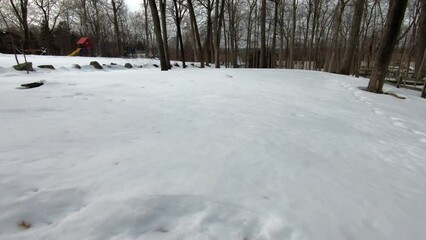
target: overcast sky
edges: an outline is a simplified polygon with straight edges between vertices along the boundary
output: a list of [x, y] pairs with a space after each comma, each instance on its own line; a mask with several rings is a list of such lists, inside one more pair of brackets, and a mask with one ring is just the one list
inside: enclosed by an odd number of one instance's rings
[[130, 11], [136, 11], [140, 9], [140, 6], [142, 2], [142, 0], [125, 0], [128, 7]]

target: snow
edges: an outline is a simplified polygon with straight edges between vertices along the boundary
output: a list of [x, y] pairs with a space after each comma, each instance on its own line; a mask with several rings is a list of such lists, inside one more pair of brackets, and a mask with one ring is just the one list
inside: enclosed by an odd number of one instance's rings
[[[57, 70], [39, 69], [29, 74], [13, 70], [14, 56], [0, 54], [0, 239], [247, 239], [313, 239], [317, 240], [342, 239], [399, 239], [422, 240], [426, 235], [426, 124], [426, 103], [418, 92], [386, 86], [388, 90], [407, 97], [404, 101], [387, 95], [378, 95], [362, 91], [358, 87], [367, 85], [369, 80], [319, 72], [295, 70], [270, 70], [177, 68], [164, 73], [151, 65], [157, 61], [145, 59], [120, 59], [69, 57], [29, 56], [34, 65], [53, 64]], [[125, 69], [119, 66], [97, 70], [88, 65], [92, 59], [104, 64], [129, 62], [144, 68]], [[17, 89], [21, 84], [45, 79], [45, 85], [34, 89]], [[22, 221], [32, 225], [27, 229], [19, 226]], [[80, 70], [71, 67], [76, 63], [84, 67]]]

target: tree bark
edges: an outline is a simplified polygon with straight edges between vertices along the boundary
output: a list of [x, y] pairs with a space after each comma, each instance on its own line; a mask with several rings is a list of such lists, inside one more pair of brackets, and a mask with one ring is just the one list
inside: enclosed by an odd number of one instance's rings
[[[206, 54], [206, 58], [207, 66], [210, 66], [210, 63], [213, 63], [212, 58], [213, 34], [213, 29], [212, 14], [213, 8], [212, 3], [213, 5], [214, 1], [208, 0], [207, 3], [206, 9], [207, 11], [207, 31], [205, 43], [204, 50]], [[219, 0], [215, 0], [217, 1]]]
[[260, 21], [260, 45], [261, 43], [260, 52], [260, 56], [259, 67], [262, 68], [266, 68], [267, 66], [266, 39], [266, 0], [262, 0], [261, 6]]
[[274, 14], [274, 29], [272, 35], [273, 33], [271, 52], [271, 62], [270, 66], [271, 68], [275, 68], [276, 66], [276, 59], [275, 55], [276, 45], [277, 24], [278, 24], [278, 9], [280, 5], [281, 0], [274, 0], [275, 5]]
[[[424, 76], [420, 73], [424, 71], [425, 71], [426, 59], [426, 48], [425, 51], [424, 50], [422, 61], [420, 65], [419, 71], [416, 77], [416, 83], [419, 82], [421, 82]], [[425, 81], [423, 83], [426, 87], [426, 81]], [[424, 97], [424, 95], [422, 92], [422, 97]]]
[[365, 5], [365, 0], [356, 0], [355, 5], [355, 10], [353, 15], [352, 22], [349, 35], [348, 44], [348, 45], [345, 51], [343, 60], [341, 68], [340, 68], [338, 73], [342, 74], [349, 75], [353, 60], [353, 58], [355, 51], [357, 43], [358, 43], [361, 23], [364, 9]]
[[[422, 67], [421, 66], [420, 71], [424, 70], [426, 63], [426, 51], [425, 49], [423, 56]], [[426, 81], [424, 81], [423, 84], [424, 84], [421, 96], [422, 98], [426, 98]]]
[[424, 98], [426, 98], [426, 83], [423, 88], [421, 97]]
[[185, 54], [183, 42], [181, 30], [181, 17], [179, 13], [178, 5], [177, 4], [177, 0], [173, 0], [175, 11], [176, 22], [177, 32], [178, 37], [180, 46], [182, 61], [182, 67], [185, 68], [187, 67], [185, 61]]
[[[215, 40], [214, 44], [215, 54], [215, 68], [220, 68], [220, 45], [221, 35], [222, 23], [224, 11], [225, 4], [225, 0], [222, 0], [220, 4], [219, 3], [219, 0], [216, 0], [215, 13]], [[220, 10], [219, 8], [219, 4], [220, 6]]]
[[288, 68], [293, 69], [294, 67], [293, 61], [294, 55], [295, 41], [296, 23], [297, 19], [296, 16], [297, 4], [297, 0], [293, 0], [292, 17], [292, 22], [291, 35], [289, 53], [287, 67]]
[[153, 17], [154, 30], [156, 37], [159, 53], [161, 68], [162, 71], [166, 71], [170, 68], [169, 64], [166, 59], [165, 54], [161, 32], [161, 25], [155, 0], [148, 0], [151, 9], [152, 19]]
[[122, 56], [123, 52], [123, 50], [121, 38], [119, 29], [118, 18], [117, 14], [121, 6], [122, 2], [117, 6], [115, 0], [111, 0], [111, 2], [113, 10], [113, 18], [114, 30], [116, 37], [117, 56]]
[[312, 25], [312, 29], [311, 34], [310, 43], [308, 51], [308, 65], [309, 70], [311, 70], [315, 68], [315, 63], [313, 63], [315, 59], [315, 57], [313, 57], [314, 43], [317, 27], [318, 26], [319, 12], [320, 2], [321, 4], [322, 0], [314, 0], [313, 18]]
[[309, 58], [307, 48], [308, 50], [308, 40], [310, 25], [310, 20], [312, 15], [313, 1], [315, 0], [309, 0], [307, 4], [308, 4], [308, 7], [306, 21], [306, 28], [304, 34], [303, 41], [303, 53], [305, 58], [303, 60], [305, 61], [303, 65], [303, 69], [306, 69], [306, 62], [308, 59]]
[[383, 93], [383, 90], [382, 90], [384, 82], [392, 56], [393, 52], [401, 27], [407, 5], [407, 0], [391, 0], [388, 13], [386, 22], [385, 27], [378, 51], [376, 54], [374, 68], [367, 89], [368, 91], [376, 93]]
[[416, 76], [419, 77], [424, 76], [426, 70], [424, 66], [422, 66], [422, 62], [424, 62], [423, 52], [425, 51], [426, 47], [426, 0], [420, 0], [420, 12], [421, 10], [419, 21], [417, 39], [416, 60], [415, 64]]
[[202, 46], [199, 32], [198, 28], [195, 14], [192, 2], [192, 0], [187, 0], [188, 4], [188, 8], [190, 16], [191, 22], [194, 28], [194, 30], [196, 41], [198, 48], [197, 54], [200, 62], [200, 67], [203, 68], [204, 68], [204, 54]]
[[29, 37], [29, 33], [28, 14], [28, 0], [19, 0], [19, 9], [16, 5], [13, 0], [10, 0], [11, 5], [15, 14], [16, 15], [21, 26], [22, 27], [24, 40], [22, 45], [24, 49], [22, 50], [28, 49], [30, 40]]
[[144, 11], [145, 21], [145, 26], [144, 24], [145, 30], [146, 39], [145, 42], [145, 52], [147, 58], [150, 54], [150, 45], [149, 36], [148, 19], [148, 13], [147, 6], [148, 8], [147, 0], [143, 0]]
[[331, 46], [330, 53], [327, 60], [328, 62], [325, 67], [325, 70], [329, 72], [336, 72], [338, 67], [338, 62], [340, 61], [336, 58], [338, 58], [339, 44], [339, 38], [342, 19], [343, 12], [346, 4], [343, 0], [340, 0], [337, 4], [335, 11], [336, 12], [335, 17], [333, 32], [332, 42]]
[[246, 44], [246, 49], [245, 66], [246, 68], [253, 67], [252, 63], [251, 65], [250, 63], [252, 59], [251, 60], [250, 53], [252, 52], [251, 49], [251, 41], [253, 25], [252, 20], [252, 15], [254, 10], [256, 6], [256, 0], [253, 0], [253, 2], [248, 1], [249, 5], [249, 10], [247, 27]]
[[236, 20], [235, 22], [236, 14], [236, 7], [234, 1], [235, 0], [228, 0], [227, 4], [228, 12], [229, 23], [228, 32], [228, 40], [231, 51], [231, 63], [234, 69], [238, 67], [237, 61], [236, 48], [235, 43], [236, 45], [236, 32], [235, 28]]
[[169, 69], [171, 68], [170, 59], [169, 49], [168, 44], [167, 25], [166, 18], [166, 0], [160, 0], [160, 6], [161, 22], [161, 26], [163, 42], [164, 52], [165, 56], [165, 60]]

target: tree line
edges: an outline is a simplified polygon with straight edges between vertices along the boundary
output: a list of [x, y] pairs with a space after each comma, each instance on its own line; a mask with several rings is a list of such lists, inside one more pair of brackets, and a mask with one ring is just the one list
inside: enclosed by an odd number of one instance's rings
[[[426, 0], [247, 0], [140, 0], [140, 10], [130, 11], [123, 0], [0, 0], [0, 7], [3, 51], [7, 51], [13, 44], [22, 49], [45, 47], [50, 54], [66, 55], [75, 48], [75, 42], [79, 37], [88, 36], [93, 40], [95, 56], [125, 56], [130, 48], [137, 49], [146, 56], [160, 58], [163, 71], [169, 69], [172, 61], [181, 61], [184, 68], [188, 61], [199, 62], [199, 66], [262, 68], [296, 68], [325, 71], [334, 73], [372, 76], [372, 79], [382, 79], [389, 66], [398, 69], [399, 76], [422, 79], [425, 73], [426, 23]], [[380, 84], [370, 84], [369, 89], [377, 92], [381, 91], [382, 80]]]

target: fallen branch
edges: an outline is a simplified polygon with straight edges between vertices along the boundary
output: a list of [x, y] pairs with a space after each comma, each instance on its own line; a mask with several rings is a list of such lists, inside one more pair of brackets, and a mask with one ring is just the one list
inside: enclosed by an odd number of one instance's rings
[[400, 96], [394, 93], [390, 92], [384, 92], [383, 94], [392, 96], [399, 99], [406, 99], [406, 97]]

